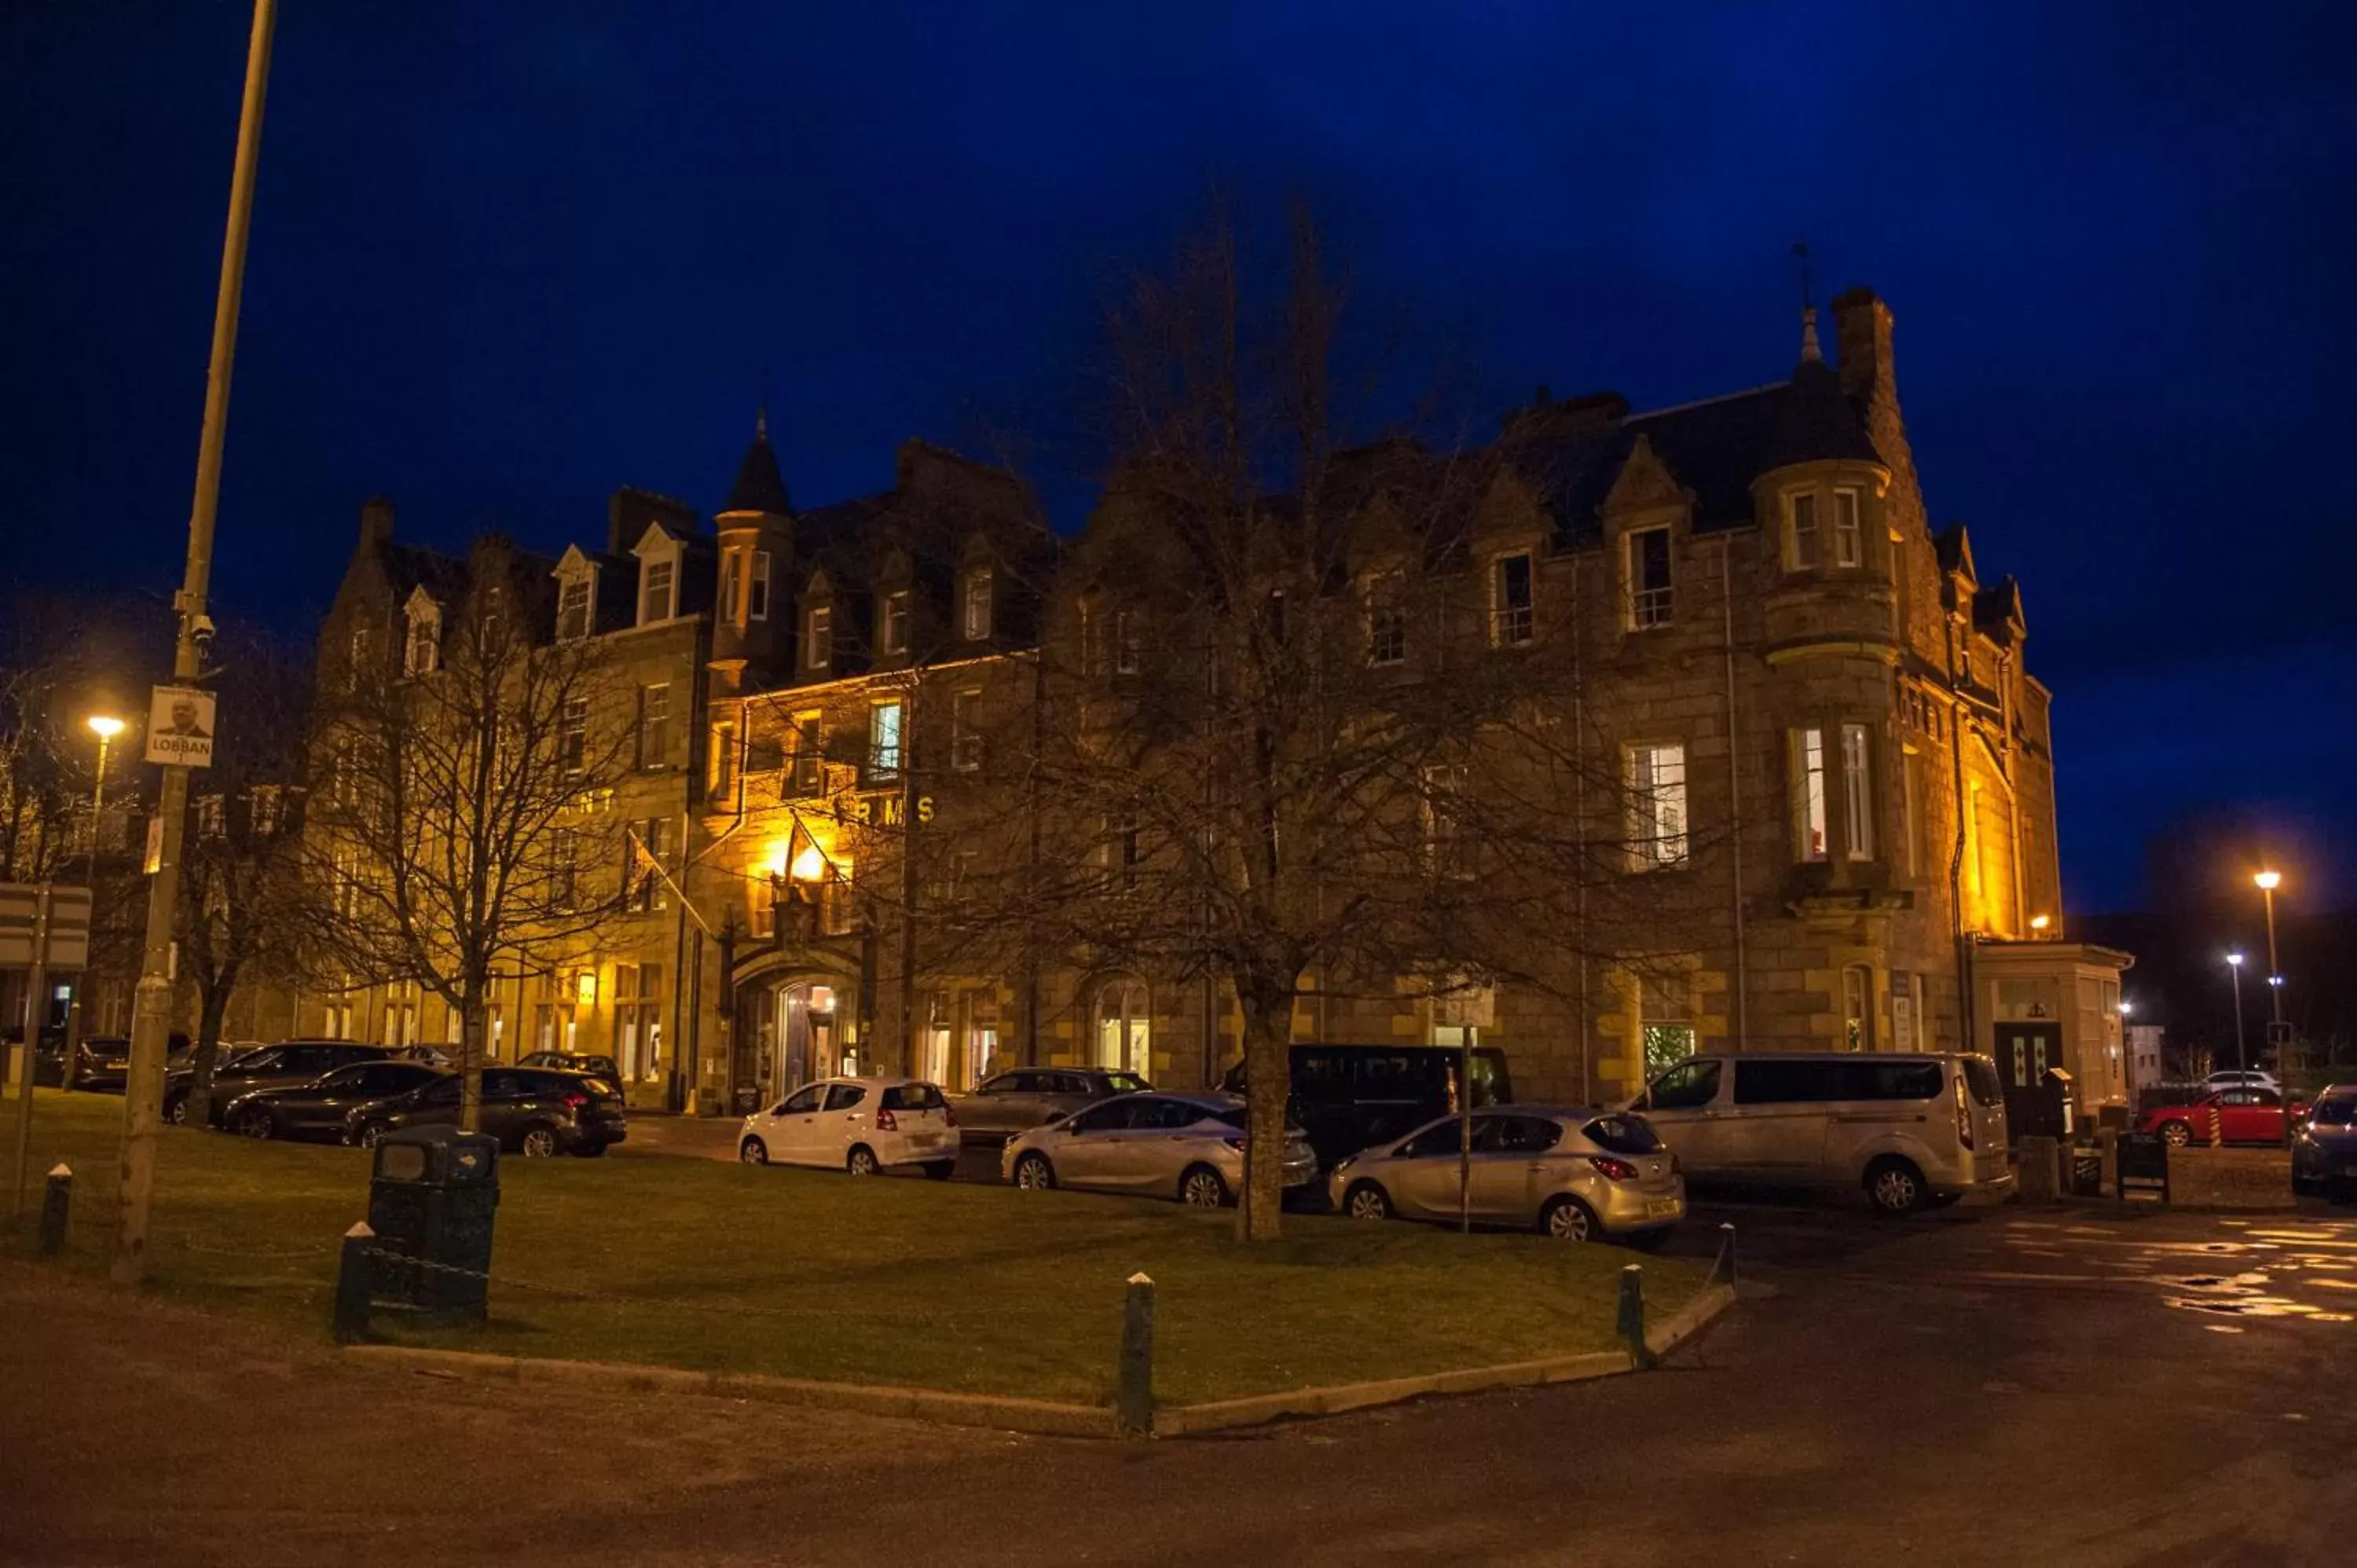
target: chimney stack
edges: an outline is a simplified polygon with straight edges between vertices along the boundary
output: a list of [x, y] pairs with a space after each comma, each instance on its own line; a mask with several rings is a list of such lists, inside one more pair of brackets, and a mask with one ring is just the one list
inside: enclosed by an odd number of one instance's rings
[[394, 535], [394, 503], [390, 497], [378, 496], [366, 500], [362, 505], [358, 546], [361, 551], [371, 550], [390, 542]]
[[1882, 396], [1896, 401], [1892, 355], [1893, 314], [1871, 289], [1859, 285], [1846, 291], [1832, 302], [1836, 322], [1840, 380], [1844, 392], [1853, 398]]

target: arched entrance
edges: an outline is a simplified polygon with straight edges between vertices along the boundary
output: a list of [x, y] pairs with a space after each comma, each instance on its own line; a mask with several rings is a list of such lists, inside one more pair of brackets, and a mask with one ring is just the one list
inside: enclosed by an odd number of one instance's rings
[[843, 1069], [837, 1020], [838, 992], [828, 981], [797, 979], [752, 983], [740, 988], [741, 1027], [748, 1036], [758, 1099], [765, 1104], [813, 1079], [832, 1075]]

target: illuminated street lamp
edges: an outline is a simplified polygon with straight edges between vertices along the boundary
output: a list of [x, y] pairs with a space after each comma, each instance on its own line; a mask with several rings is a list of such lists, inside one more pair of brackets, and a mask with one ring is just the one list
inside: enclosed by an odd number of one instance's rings
[[[2276, 1054], [2275, 1070], [2283, 1088], [2287, 1108], [2289, 1103], [2288, 1063], [2289, 1032], [2283, 1014], [2283, 976], [2277, 956], [2274, 904], [2275, 894], [2283, 880], [2279, 871], [2267, 867], [2255, 874], [2253, 881], [2262, 893], [2266, 910], [2268, 966], [2267, 981], [2271, 1000], [2270, 1043]], [[2285, 1118], [2287, 1145], [2292, 1141], [2295, 1130], [2287, 1108]]]
[[[104, 789], [112, 743], [126, 727], [124, 720], [110, 714], [95, 714], [84, 720], [88, 728], [99, 740], [90, 835], [87, 850], [85, 882], [95, 898], [95, 865], [103, 811]], [[60, 1078], [60, 1089], [69, 1091], [73, 1088], [74, 1066], [78, 1055], [88, 977], [86, 971], [74, 976], [67, 1025], [64, 1064]]]
[[2239, 980], [2244, 956], [2239, 950], [2227, 953], [2226, 958], [2233, 982], [2237, 1061], [2237, 1069], [2247, 1068], [2247, 1059], [2244, 1041], [2243, 1015], [2241, 1006]]

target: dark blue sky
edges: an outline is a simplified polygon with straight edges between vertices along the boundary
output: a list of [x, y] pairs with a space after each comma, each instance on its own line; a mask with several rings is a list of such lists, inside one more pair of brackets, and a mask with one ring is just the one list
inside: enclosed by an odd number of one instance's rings
[[[1779, 379], [1795, 355], [1791, 240], [1809, 236], [1825, 292], [1867, 281], [1897, 310], [1900, 389], [1934, 518], [1969, 520], [1981, 568], [2023, 578], [2032, 668], [2056, 688], [2066, 886], [2079, 910], [2142, 902], [2144, 841], [2179, 817], [2244, 817], [2294, 847], [2306, 887], [2357, 897], [2357, 703], [2346, 693], [2357, 649], [2357, 472], [2345, 430], [2356, 407], [2357, 23], [2346, 4], [1603, 6], [1574, 4], [791, 5], [601, 0], [289, 0], [279, 29], [223, 497], [217, 596], [225, 609], [303, 624], [332, 591], [364, 495], [396, 495], [404, 535], [453, 543], [493, 523], [543, 547], [600, 534], [606, 492], [628, 482], [716, 503], [765, 383], [789, 483], [804, 504], [883, 488], [904, 435], [975, 445], [983, 429], [1060, 413], [1105, 280], [1162, 252], [1219, 184], [1250, 211], [1308, 192], [1359, 268], [1361, 294], [1469, 364], [1482, 404], [1612, 386], [1647, 407]], [[11, 0], [0, 9], [1, 577], [74, 588], [178, 580], [248, 16], [247, 0]]]

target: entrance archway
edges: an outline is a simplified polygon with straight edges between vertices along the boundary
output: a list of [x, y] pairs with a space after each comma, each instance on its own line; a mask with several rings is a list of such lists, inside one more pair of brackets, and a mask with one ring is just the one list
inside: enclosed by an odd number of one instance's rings
[[747, 983], [740, 991], [739, 1026], [746, 1037], [755, 1100], [767, 1104], [813, 1079], [835, 1074], [841, 1068], [836, 1014], [838, 993], [833, 984], [823, 980], [797, 979]]

